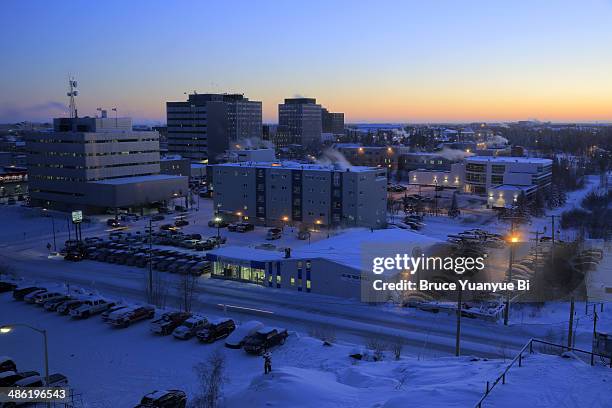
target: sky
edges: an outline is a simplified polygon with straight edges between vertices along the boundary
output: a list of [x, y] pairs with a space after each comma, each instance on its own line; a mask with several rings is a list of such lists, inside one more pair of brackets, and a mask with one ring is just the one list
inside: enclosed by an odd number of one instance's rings
[[77, 102], [80, 116], [96, 114], [96, 107], [118, 107], [119, 114], [143, 123], [164, 123], [166, 101], [185, 100], [184, 92], [237, 92], [263, 103], [264, 122], [276, 122], [278, 106], [286, 97], [311, 96], [331, 111], [345, 112], [346, 122], [444, 122], [499, 121], [533, 119], [559, 121], [612, 121], [612, 0], [524, 0], [506, 1], [476, 0], [388, 1], [342, 0], [174, 1], [141, 0], [119, 1], [65, 1], [3, 0], [0, 6], [0, 123], [22, 120], [47, 120], [67, 113], [67, 75], [74, 74], [80, 87]]

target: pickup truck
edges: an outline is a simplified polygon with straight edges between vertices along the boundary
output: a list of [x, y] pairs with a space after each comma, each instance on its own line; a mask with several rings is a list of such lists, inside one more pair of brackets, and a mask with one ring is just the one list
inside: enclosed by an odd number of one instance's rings
[[110, 315], [107, 322], [112, 325], [116, 327], [127, 328], [131, 324], [141, 320], [154, 318], [155, 312], [155, 308], [151, 306], [138, 306], [119, 310], [115, 312]]
[[151, 332], [162, 335], [166, 335], [170, 334], [179, 326], [184, 323], [187, 319], [191, 317], [191, 313], [183, 312], [168, 312], [163, 314], [160, 318], [151, 322], [150, 329]]
[[47, 292], [40, 293], [35, 296], [32, 298], [28, 298], [27, 301], [28, 303], [32, 303], [38, 306], [42, 306], [47, 300], [56, 297], [64, 295], [58, 292], [53, 292], [45, 291]]
[[275, 328], [271, 327], [265, 327], [260, 329], [255, 333], [244, 340], [244, 349], [247, 353], [260, 355], [274, 346], [283, 344], [288, 336], [288, 333], [286, 329]]
[[195, 336], [198, 331], [206, 326], [208, 322], [207, 318], [200, 316], [193, 316], [188, 319], [181, 325], [176, 328], [172, 333], [174, 337], [179, 339], [186, 340], [191, 338]]
[[76, 318], [88, 318], [89, 316], [98, 314], [102, 313], [114, 305], [114, 303], [106, 301], [105, 299], [88, 299], [83, 302], [79, 307], [72, 309], [69, 313], [71, 317]]
[[112, 307], [111, 307], [102, 313], [101, 316], [103, 322], [108, 322], [110, 316], [114, 313], [118, 311], [123, 309], [127, 309], [129, 306], [124, 304], [120, 304]]
[[27, 303], [33, 304], [34, 302], [34, 298], [38, 295], [47, 292], [47, 289], [45, 288], [41, 288], [41, 289], [33, 291], [29, 293], [23, 297], [23, 300]]
[[63, 296], [58, 296], [47, 300], [43, 305], [43, 308], [48, 311], [56, 311], [57, 307], [63, 303], [71, 299], [71, 297], [67, 295], [61, 295]]
[[69, 300], [59, 305], [56, 310], [59, 314], [64, 315], [68, 315], [72, 309], [79, 307], [83, 302], [85, 300], [81, 299], [77, 299], [73, 300]]
[[235, 330], [236, 326], [233, 320], [228, 318], [220, 318], [222, 319], [210, 320], [209, 322], [205, 327], [197, 332], [197, 336], [200, 341], [206, 343], [211, 343], [220, 339], [224, 338], [228, 336]]

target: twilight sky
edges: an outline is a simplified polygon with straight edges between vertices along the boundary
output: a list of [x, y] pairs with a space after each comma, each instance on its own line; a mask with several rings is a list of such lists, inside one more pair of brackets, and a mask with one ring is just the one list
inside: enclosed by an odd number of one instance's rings
[[240, 92], [252, 99], [263, 101], [264, 121], [277, 122], [277, 104], [287, 97], [299, 95], [314, 97], [330, 110], [345, 112], [347, 122], [405, 122], [539, 119], [558, 121], [612, 121], [612, 0], [518, 0], [514, 1], [466, 0], [401, 1], [311, 0], [302, 2], [278, 0], [182, 1], [163, 0], [93, 1], [3, 0], [0, 8], [2, 17], [0, 27], [0, 122], [23, 120], [46, 120], [67, 111], [66, 86], [69, 72], [77, 77], [80, 95], [77, 100], [80, 116], [95, 114], [95, 108], [117, 106], [120, 114], [133, 116], [137, 122], [165, 122], [165, 100], [183, 100], [185, 91]]

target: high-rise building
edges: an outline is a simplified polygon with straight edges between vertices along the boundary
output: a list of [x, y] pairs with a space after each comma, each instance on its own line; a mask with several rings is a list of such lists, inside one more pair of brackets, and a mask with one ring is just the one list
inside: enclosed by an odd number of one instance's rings
[[333, 135], [339, 135], [344, 134], [344, 113], [336, 112], [329, 112], [326, 108], [322, 108], [322, 129], [323, 133], [329, 133]]
[[193, 161], [204, 162], [215, 162], [217, 156], [225, 152], [229, 147], [230, 142], [243, 138], [256, 137], [260, 138], [262, 134], [262, 104], [258, 101], [251, 101], [240, 94], [189, 94], [188, 100], [184, 102], [167, 102], [167, 124], [168, 154], [178, 154]]
[[28, 176], [31, 201], [33, 205], [64, 210], [77, 209], [89, 212], [99, 212], [109, 208], [135, 208], [185, 195], [188, 191], [188, 177], [160, 174], [160, 159], [159, 134], [155, 131], [133, 131], [131, 118], [108, 118], [103, 116], [99, 118], [88, 117], [55, 119], [53, 131], [27, 133], [26, 138]]
[[305, 147], [311, 147], [320, 145], [322, 129], [322, 112], [321, 105], [317, 104], [315, 98], [287, 98], [283, 104], [279, 104], [279, 109], [278, 113], [279, 117], [278, 134], [281, 134], [290, 141], [290, 144], [300, 144]]

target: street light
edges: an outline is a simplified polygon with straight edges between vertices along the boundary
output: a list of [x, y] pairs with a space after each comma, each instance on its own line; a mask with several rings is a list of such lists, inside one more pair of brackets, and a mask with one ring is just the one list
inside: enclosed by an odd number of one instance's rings
[[285, 215], [285, 216], [282, 217], [283, 225], [283, 231], [284, 229], [284, 228], [289, 220], [289, 217]]
[[29, 325], [20, 323], [13, 324], [7, 324], [0, 326], [0, 334], [7, 334], [13, 331], [14, 327], [25, 327], [37, 332], [43, 336], [44, 354], [45, 376], [45, 382], [48, 387], [49, 383], [48, 355], [47, 336], [47, 331], [43, 329], [38, 329]]
[[222, 220], [222, 218], [218, 216], [217, 215], [214, 219], [215, 222], [217, 226], [217, 237], [219, 240], [220, 236], [220, 223]]
[[[519, 237], [517, 234], [513, 234], [508, 237], [508, 241], [510, 245], [509, 259], [508, 282], [512, 282], [512, 271], [514, 256], [514, 247], [517, 242], [519, 242]], [[506, 290], [506, 302], [504, 313], [504, 325], [508, 325], [509, 318], [510, 296], [510, 291]]]

